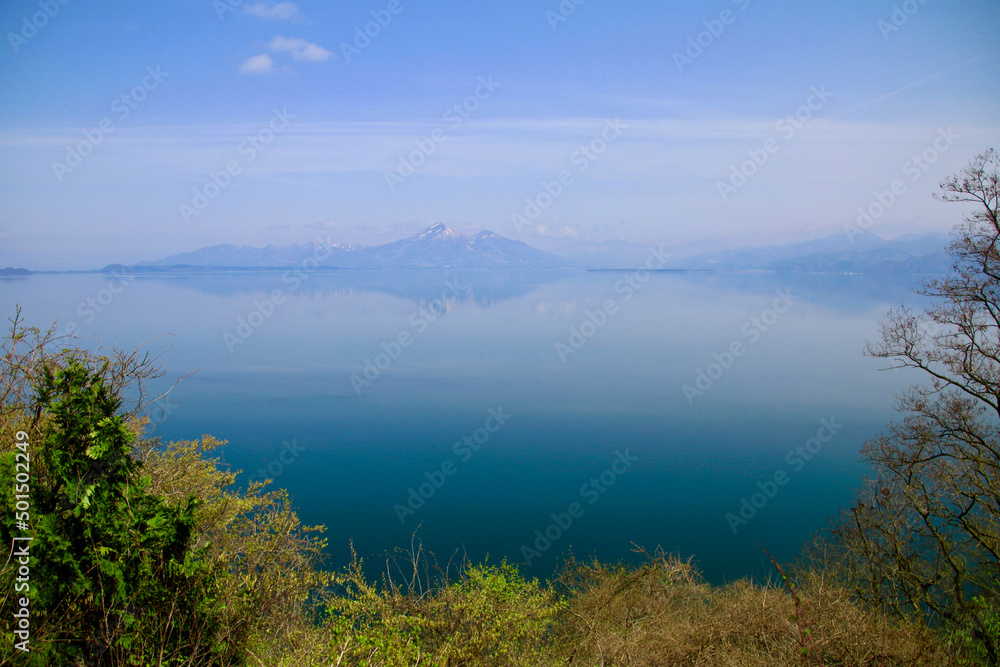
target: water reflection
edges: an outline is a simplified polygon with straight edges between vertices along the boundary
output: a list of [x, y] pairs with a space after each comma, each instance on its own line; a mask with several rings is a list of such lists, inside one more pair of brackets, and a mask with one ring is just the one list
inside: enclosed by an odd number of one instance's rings
[[[290, 489], [305, 522], [328, 524], [333, 564], [346, 560], [348, 538], [366, 555], [406, 543], [417, 524], [428, 547], [446, 555], [461, 547], [474, 559], [504, 557], [524, 563], [523, 546], [539, 551], [530, 573], [544, 577], [567, 549], [612, 559], [631, 557], [631, 542], [694, 556], [714, 581], [764, 570], [758, 542], [785, 560], [840, 506], [848, 503], [864, 469], [856, 460], [860, 445], [892, 418], [893, 395], [917, 377], [879, 372], [878, 363], [859, 354], [865, 339], [875, 337], [880, 316], [891, 305], [922, 303], [911, 292], [913, 277], [653, 272], [627, 300], [614, 289], [626, 272], [337, 271], [312, 273], [293, 289], [280, 272], [137, 277], [87, 321], [79, 307], [107, 286], [102, 276], [40, 276], [0, 282], [4, 303], [21, 303], [32, 324], [74, 320], [88, 342], [133, 346], [170, 332], [152, 346], [169, 346], [164, 383], [200, 368], [172, 391], [169, 414], [155, 432], [166, 439], [193, 438], [207, 432], [230, 441], [223, 458], [249, 477], [280, 466], [275, 482]], [[794, 304], [750, 342], [742, 326], [771, 306], [779, 289], [794, 294]], [[814, 437], [823, 419], [843, 427], [802, 465], [790, 465], [786, 457]], [[570, 356], [558, 352], [610, 299], [618, 305]], [[584, 510], [543, 552], [534, 543], [575, 502]], [[481, 444], [475, 440], [491, 409], [510, 417]], [[698, 382], [699, 371], [718, 375], [696, 401], [687, 400], [682, 387]], [[620, 451], [632, 465], [610, 485], [600, 480]], [[709, 368], [739, 340], [747, 348], [719, 374]], [[371, 362], [379, 372], [359, 393], [351, 383]], [[455, 302], [441, 312], [431, 306], [451, 284]], [[226, 345], [243, 320], [253, 329], [238, 345]], [[766, 503], [741, 517], [742, 506], [764, 492]], [[748, 522], [733, 535], [730, 514]], [[780, 471], [789, 479], [767, 494]], [[396, 505], [415, 512], [402, 523]], [[284, 298], [264, 307], [277, 289]], [[403, 332], [411, 343], [394, 349]]]

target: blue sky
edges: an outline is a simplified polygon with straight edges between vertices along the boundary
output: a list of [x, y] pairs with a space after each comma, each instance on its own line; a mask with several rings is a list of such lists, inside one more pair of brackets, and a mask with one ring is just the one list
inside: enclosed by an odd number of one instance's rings
[[[198, 1], [107, 3], [10, 0], [0, 10], [4, 40], [0, 53], [0, 267], [86, 268], [145, 260], [218, 243], [259, 245], [317, 240], [374, 243], [397, 239], [440, 221], [468, 234], [484, 228], [546, 248], [573, 240], [610, 238], [671, 243], [710, 238], [741, 245], [791, 241], [841, 232], [898, 180], [904, 187], [870, 229], [883, 235], [946, 230], [961, 218], [961, 209], [930, 200], [937, 183], [1000, 138], [1000, 5], [995, 0], [791, 2], [740, 0], [667, 2], [547, 1], [464, 4], [405, 0], [343, 3]], [[934, 158], [914, 169], [913, 157]]]

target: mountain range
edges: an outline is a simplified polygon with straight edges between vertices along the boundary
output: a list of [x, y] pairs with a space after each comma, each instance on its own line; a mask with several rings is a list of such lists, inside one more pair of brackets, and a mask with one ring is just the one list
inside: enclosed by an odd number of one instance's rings
[[[436, 224], [411, 237], [377, 246], [310, 243], [256, 247], [217, 245], [124, 268], [142, 272], [182, 271], [196, 269], [250, 270], [287, 268], [315, 264], [324, 269], [627, 269], [642, 267], [650, 255], [650, 246], [618, 240], [574, 242], [548, 252], [485, 230], [469, 238], [441, 224]], [[665, 269], [696, 270], [855, 273], [935, 273], [948, 271], [951, 263], [944, 249], [948, 238], [942, 234], [907, 234], [888, 241], [871, 232], [863, 232], [852, 238], [837, 234], [801, 243], [749, 248], [730, 248], [719, 242], [707, 241], [657, 248], [668, 256]]]
[[781, 272], [854, 273], [944, 273], [951, 269], [951, 259], [945, 249], [949, 238], [943, 234], [906, 234], [891, 240], [886, 240], [871, 232], [861, 232], [849, 238], [844, 233], [795, 244], [747, 249], [718, 249], [678, 260], [675, 267], [693, 270], [725, 270], [734, 271], [761, 270]]
[[136, 269], [178, 269], [184, 267], [243, 269], [292, 267], [313, 260], [325, 268], [354, 269], [420, 269], [443, 268], [485, 269], [536, 268], [569, 268], [576, 266], [562, 258], [534, 248], [520, 241], [505, 238], [485, 230], [470, 239], [441, 224], [435, 224], [417, 235], [397, 241], [371, 247], [342, 244], [325, 245], [317, 243], [271, 245], [261, 248], [227, 245], [219, 245], [136, 265]]

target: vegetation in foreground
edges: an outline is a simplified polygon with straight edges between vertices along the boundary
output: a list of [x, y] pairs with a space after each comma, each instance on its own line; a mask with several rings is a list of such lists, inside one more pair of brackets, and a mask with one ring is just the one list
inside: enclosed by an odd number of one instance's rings
[[[221, 443], [211, 438], [165, 444], [144, 437], [144, 385], [159, 374], [154, 360], [138, 351], [84, 351], [53, 332], [23, 327], [18, 312], [0, 350], [0, 469], [3, 475], [0, 539], [12, 547], [0, 574], [0, 662], [33, 665], [575, 665], [782, 666], [997, 665], [1000, 652], [1000, 432], [1000, 222], [1000, 158], [990, 149], [943, 186], [942, 199], [976, 204], [977, 209], [957, 231], [952, 248], [956, 273], [923, 287], [940, 304], [926, 313], [891, 311], [870, 354], [922, 370], [930, 381], [900, 398], [904, 419], [867, 444], [864, 452], [877, 474], [798, 566], [766, 585], [743, 580], [717, 588], [706, 584], [688, 562], [656, 551], [637, 566], [568, 560], [552, 583], [526, 579], [510, 563], [437, 563], [417, 545], [389, 557], [381, 582], [366, 580], [360, 559], [343, 572], [323, 572], [321, 528], [300, 525], [287, 494], [261, 483], [238, 490], [234, 474], [212, 456]], [[25, 653], [19, 618], [27, 607], [31, 653]], [[23, 544], [13, 538], [31, 535], [30, 556], [18, 556]], [[26, 559], [31, 587], [18, 588]], [[18, 511], [30, 511], [30, 528], [19, 525]], [[24, 467], [31, 469], [29, 487], [19, 487]]]

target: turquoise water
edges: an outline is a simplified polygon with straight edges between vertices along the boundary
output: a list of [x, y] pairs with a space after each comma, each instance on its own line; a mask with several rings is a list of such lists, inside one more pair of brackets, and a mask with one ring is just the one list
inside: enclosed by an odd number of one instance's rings
[[887, 307], [921, 303], [910, 291], [915, 277], [747, 274], [591, 272], [341, 272], [293, 275], [282, 272], [111, 280], [100, 276], [37, 276], [0, 282], [3, 303], [22, 305], [31, 324], [74, 323], [87, 342], [133, 346], [148, 341], [168, 372], [158, 389], [195, 370], [170, 392], [170, 404], [155, 433], [165, 439], [191, 439], [207, 433], [229, 441], [223, 457], [247, 479], [264, 475], [290, 490], [303, 521], [327, 524], [332, 566], [349, 559], [349, 540], [367, 558], [409, 543], [413, 530], [441, 558], [462, 550], [473, 560], [507, 558], [544, 578], [570, 548], [578, 556], [633, 559], [632, 544], [691, 556], [711, 581], [767, 572], [758, 544], [785, 561], [845, 503], [866, 471], [858, 459], [859, 446], [893, 418], [893, 396], [919, 377], [885, 371], [860, 353]]

